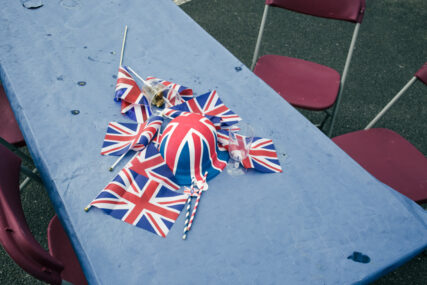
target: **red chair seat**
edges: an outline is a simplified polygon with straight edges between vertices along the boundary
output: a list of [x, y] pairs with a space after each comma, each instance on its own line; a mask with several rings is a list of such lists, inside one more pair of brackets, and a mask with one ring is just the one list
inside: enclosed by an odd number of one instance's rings
[[335, 70], [329, 67], [300, 59], [277, 55], [266, 55], [259, 58], [254, 69], [254, 73], [262, 79], [269, 85], [287, 101], [294, 106], [306, 109], [315, 110], [323, 110], [332, 106], [337, 98], [340, 86], [340, 74]]
[[390, 130], [381, 128], [357, 131], [339, 136], [332, 139], [336, 144], [355, 160], [364, 168], [379, 180], [411, 199], [419, 203], [423, 203], [427, 202], [427, 158], [405, 139], [398, 134]]
[[64, 265], [64, 269], [61, 273], [62, 279], [72, 283], [76, 285], [83, 284], [88, 284], [86, 280], [73, 248], [56, 214], [51, 220], [48, 227], [48, 241], [49, 251], [51, 255], [61, 261]]
[[25, 146], [25, 141], [20, 130], [18, 125], [15, 119], [14, 114], [12, 110], [5, 94], [2, 86], [0, 84], [0, 137], [10, 143], [16, 146]]

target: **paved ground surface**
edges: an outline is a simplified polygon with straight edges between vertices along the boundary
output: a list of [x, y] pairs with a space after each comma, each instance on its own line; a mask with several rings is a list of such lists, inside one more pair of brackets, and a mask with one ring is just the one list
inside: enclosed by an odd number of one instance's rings
[[[334, 135], [338, 135], [363, 128], [385, 104], [411, 77], [427, 59], [427, 0], [380, 0], [372, 1], [368, 0], [366, 15], [361, 27], [359, 38], [350, 70]], [[266, 27], [265, 41], [261, 49], [261, 54], [274, 53], [301, 58], [324, 64], [341, 71], [343, 67], [353, 28], [351, 24], [304, 17], [298, 14], [277, 10], [270, 14], [271, 18]], [[263, 7], [264, 0], [194, 0], [181, 5], [182, 9], [246, 65], [250, 65]], [[390, 128], [399, 133], [414, 144], [420, 151], [427, 155], [427, 130], [426, 126], [427, 112], [427, 87], [418, 81], [377, 126]], [[32, 182], [22, 193], [23, 206], [30, 226], [37, 240], [47, 249], [46, 230], [48, 223], [54, 212], [44, 188]], [[406, 264], [378, 280], [374, 284], [427, 284], [427, 252], [425, 251]], [[4, 251], [0, 249], [0, 284], [41, 284], [12, 262]], [[314, 121], [320, 117], [316, 114], [303, 112], [308, 117]]]

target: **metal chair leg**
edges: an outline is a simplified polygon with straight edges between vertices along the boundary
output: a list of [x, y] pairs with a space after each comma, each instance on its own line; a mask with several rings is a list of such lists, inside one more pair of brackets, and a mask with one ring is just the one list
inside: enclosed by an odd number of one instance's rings
[[0, 136], [0, 144], [4, 145], [6, 147], [10, 150], [16, 153], [21, 159], [25, 160], [30, 163], [32, 163], [33, 162], [31, 158], [20, 150], [15, 146], [12, 144], [11, 144], [2, 138]]
[[328, 120], [332, 115], [328, 110], [324, 110], [325, 115], [321, 122], [319, 123], [317, 123], [314, 125], [322, 131], [325, 132], [323, 128], [324, 128], [325, 125]]
[[21, 166], [21, 172], [25, 174], [27, 176], [24, 181], [20, 184], [20, 188], [21, 190], [29, 183], [30, 179], [32, 179], [43, 185], [43, 183], [41, 179], [37, 174], [36, 176], [37, 171], [37, 167], [32, 170], [24, 166]]
[[325, 124], [327, 121], [332, 115], [331, 113], [326, 110], [323, 112], [325, 112], [325, 116], [321, 122], [318, 126], [319, 129], [323, 131], [323, 129], [325, 125]]
[[[30, 179], [32, 179], [43, 185], [43, 183], [41, 179], [38, 175], [36, 175], [37, 171], [37, 167], [32, 170], [22, 165], [21, 168], [21, 172], [25, 174], [27, 176], [24, 180], [19, 187], [21, 191], [30, 181]], [[22, 159], [32, 164], [33, 163], [32, 159], [18, 148], [12, 144], [11, 144], [2, 138], [0, 136], [0, 144], [4, 145], [7, 148], [12, 151]]]

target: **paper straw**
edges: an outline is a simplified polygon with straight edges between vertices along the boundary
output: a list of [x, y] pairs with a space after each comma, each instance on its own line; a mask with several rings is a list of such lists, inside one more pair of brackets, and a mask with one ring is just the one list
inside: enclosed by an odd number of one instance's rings
[[[195, 215], [196, 215], [197, 210], [201, 197], [203, 191], [205, 190], [204, 186], [203, 184], [202, 187], [199, 189], [196, 201], [194, 206], [192, 212], [188, 225], [184, 230], [183, 240], [184, 238], [185, 240], [187, 236], [187, 232], [191, 229]], [[205, 184], [206, 182], [207, 174], [209, 174], [206, 171], [202, 181], [204, 185]], [[197, 181], [196, 182], [197, 184]]]
[[188, 196], [186, 203], [186, 213], [185, 218], [184, 229], [182, 238], [185, 240], [187, 236], [188, 229], [187, 226], [189, 222], [190, 213], [192, 197], [193, 197], [195, 183], [195, 179], [193, 176], [191, 186], [190, 188], [186, 187], [185, 187], [187, 191], [188, 189], [190, 193]]
[[191, 229], [195, 215], [197, 211], [198, 205], [200, 201], [201, 196], [203, 191], [201, 188], [198, 193], [198, 195], [194, 206], [192, 212], [189, 223], [188, 224], [187, 228], [187, 232]]
[[186, 239], [188, 230], [187, 225], [189, 221], [190, 212], [191, 206], [192, 195], [189, 195], [187, 199], [186, 206], [186, 213], [185, 218], [184, 229], [182, 238], [185, 240]]
[[122, 65], [124, 50], [127, 34], [127, 28], [128, 28], [126, 24], [125, 28], [122, 44], [120, 59], [119, 67], [123, 66]]

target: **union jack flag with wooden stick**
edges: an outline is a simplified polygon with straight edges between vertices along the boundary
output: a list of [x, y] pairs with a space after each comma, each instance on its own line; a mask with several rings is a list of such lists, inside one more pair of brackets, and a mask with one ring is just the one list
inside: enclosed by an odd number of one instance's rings
[[[225, 105], [219, 97], [216, 91], [214, 91], [203, 94], [196, 97], [176, 106], [168, 108], [174, 110], [195, 113], [212, 116], [220, 118], [220, 125], [224, 127], [232, 125], [238, 123], [241, 119], [240, 117]], [[176, 117], [180, 115], [177, 111], [176, 113], [171, 112], [170, 115]], [[169, 110], [165, 110], [166, 113]]]
[[131, 75], [125, 66], [120, 66], [119, 68], [115, 92], [115, 101], [123, 100], [129, 103], [134, 104], [143, 104], [143, 98], [145, 97], [143, 93], [138, 86], [136, 82]]
[[150, 179], [129, 169], [125, 168], [118, 173], [118, 174], [111, 183], [110, 182], [89, 205], [102, 209], [107, 214], [113, 217], [161, 236], [165, 238], [170, 229], [177, 219], [185, 204], [186, 200], [186, 195], [175, 192], [163, 186], [155, 180]]
[[131, 149], [137, 151], [144, 149], [155, 136], [163, 122], [163, 118], [159, 116], [152, 116], [149, 120], [142, 124], [132, 123], [126, 123], [110, 122], [107, 131], [102, 148], [101, 153], [103, 155], [108, 155], [119, 156], [125, 153]]

